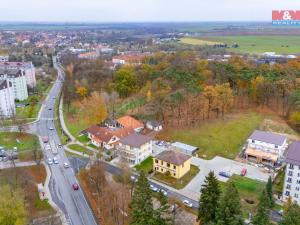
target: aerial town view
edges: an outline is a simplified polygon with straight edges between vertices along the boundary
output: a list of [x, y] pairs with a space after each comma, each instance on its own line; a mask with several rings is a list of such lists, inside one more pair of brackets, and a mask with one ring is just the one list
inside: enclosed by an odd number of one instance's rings
[[0, 225], [300, 225], [300, 0], [226, 0], [112, 0], [108, 1], [84, 0], [12, 0], [1, 2], [0, 25]]

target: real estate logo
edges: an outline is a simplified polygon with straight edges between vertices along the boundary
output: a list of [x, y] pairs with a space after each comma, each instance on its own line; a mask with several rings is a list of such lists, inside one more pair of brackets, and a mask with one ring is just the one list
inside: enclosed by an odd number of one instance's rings
[[300, 10], [273, 10], [272, 13], [272, 23], [273, 25], [294, 26], [300, 26]]

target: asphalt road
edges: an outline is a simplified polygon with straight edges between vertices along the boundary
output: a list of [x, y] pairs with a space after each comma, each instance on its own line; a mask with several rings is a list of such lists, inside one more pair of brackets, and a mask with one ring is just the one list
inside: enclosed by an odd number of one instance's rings
[[[58, 77], [43, 104], [39, 121], [35, 125], [36, 132], [40, 136], [45, 136], [49, 137], [49, 143], [42, 146], [46, 163], [48, 158], [53, 159], [55, 156], [60, 164], [49, 165], [52, 174], [49, 186], [51, 194], [53, 200], [66, 216], [67, 220], [70, 225], [96, 225], [97, 223], [81, 189], [74, 191], [72, 187], [74, 183], [79, 183], [72, 168], [64, 168], [63, 163], [67, 163], [70, 165], [69, 161], [63, 150], [57, 147], [60, 143], [57, 132], [53, 121], [55, 116], [54, 113], [55, 101], [59, 94], [62, 87], [63, 78], [64, 74], [54, 57], [54, 65], [58, 72]], [[50, 145], [52, 150], [46, 150], [45, 145]]]

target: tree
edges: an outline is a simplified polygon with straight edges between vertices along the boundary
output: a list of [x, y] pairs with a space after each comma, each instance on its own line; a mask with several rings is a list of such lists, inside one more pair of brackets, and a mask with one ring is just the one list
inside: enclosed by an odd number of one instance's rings
[[286, 213], [284, 213], [282, 221], [278, 224], [281, 225], [299, 225], [300, 223], [300, 206], [294, 203], [289, 208]]
[[253, 225], [266, 225], [270, 224], [269, 217], [269, 210], [270, 202], [268, 194], [264, 189], [260, 197], [258, 206], [256, 214], [253, 219], [252, 221]]
[[130, 224], [133, 225], [153, 225], [154, 223], [154, 213], [152, 201], [151, 196], [152, 198], [151, 190], [150, 190], [148, 181], [143, 171], [142, 171], [136, 184], [135, 190], [133, 196], [131, 205], [132, 211], [132, 219]]
[[269, 176], [268, 181], [266, 185], [266, 192], [268, 199], [270, 209], [271, 208], [274, 206], [273, 191], [272, 184], [272, 180], [271, 176]]
[[217, 225], [243, 225], [243, 222], [241, 209], [240, 198], [237, 190], [233, 182], [229, 182], [225, 190], [225, 191], [220, 200], [219, 206], [217, 212]]
[[222, 118], [224, 118], [224, 116], [225, 112], [229, 110], [231, 107], [233, 103], [233, 93], [231, 88], [230, 87], [229, 83], [226, 83], [222, 84], [217, 84], [215, 87], [215, 89], [217, 93], [217, 105], [222, 114]]
[[207, 101], [207, 117], [209, 120], [210, 116], [210, 113], [212, 109], [215, 105], [217, 96], [218, 95], [216, 90], [214, 86], [208, 86], [204, 87], [203, 95]]
[[42, 151], [40, 149], [39, 144], [36, 140], [33, 145], [32, 154], [33, 154], [33, 158], [37, 165], [39, 165], [43, 157]]
[[216, 214], [221, 193], [218, 181], [216, 177], [215, 176], [213, 171], [211, 171], [205, 179], [204, 183], [201, 188], [201, 194], [199, 202], [198, 217], [200, 221], [200, 225], [206, 224], [210, 222], [216, 222]]
[[115, 88], [121, 97], [127, 97], [131, 94], [135, 92], [137, 89], [137, 80], [136, 75], [132, 67], [126, 66], [123, 67], [117, 71], [114, 80]]
[[82, 98], [86, 97], [87, 95], [87, 89], [85, 87], [81, 86], [80, 86], [76, 88], [76, 93]]
[[17, 189], [16, 190], [12, 189], [13, 188], [8, 185], [3, 185], [5, 186], [0, 186], [1, 195], [0, 196], [0, 224], [3, 225], [21, 225], [26, 224], [26, 213], [24, 201], [24, 197], [21, 191]]
[[293, 204], [291, 196], [290, 196], [286, 199], [288, 200], [284, 203], [283, 208], [283, 212], [286, 213], [292, 205]]
[[169, 221], [169, 218], [166, 218], [166, 216], [168, 212], [168, 201], [166, 196], [164, 196], [162, 192], [159, 192], [158, 201], [159, 199], [160, 205], [158, 209], [154, 210], [154, 224], [157, 225], [167, 225]]

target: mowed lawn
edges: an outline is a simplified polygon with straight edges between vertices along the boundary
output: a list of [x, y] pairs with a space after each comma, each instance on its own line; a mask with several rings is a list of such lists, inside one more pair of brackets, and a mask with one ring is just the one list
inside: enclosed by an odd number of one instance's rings
[[[206, 41], [226, 43], [228, 46], [232, 46], [235, 42], [240, 46], [237, 48], [229, 48], [228, 51], [243, 53], [260, 54], [266, 52], [275, 52], [279, 54], [293, 54], [300, 53], [300, 36], [221, 36], [214, 36], [216, 37], [195, 38], [190, 38], [186, 40], [181, 38], [182, 43], [190, 44], [195, 45], [205, 45]], [[194, 39], [196, 40], [190, 40]]]
[[197, 127], [192, 128], [174, 129], [166, 130], [161, 133], [159, 138], [168, 140], [173, 141], [179, 141], [191, 145], [195, 146], [199, 148], [198, 153], [197, 151], [198, 156], [202, 157], [206, 159], [211, 159], [218, 155], [218, 156], [222, 156], [230, 159], [234, 159], [239, 152], [241, 148], [245, 142], [248, 136], [257, 128], [258, 128], [263, 119], [261, 115], [254, 113], [247, 114], [241, 114], [235, 115], [231, 118], [224, 121], [223, 120], [219, 120], [211, 122], [207, 122], [204, 124]]
[[[235, 185], [239, 193], [241, 203], [244, 217], [248, 217], [249, 213], [250, 213], [254, 214], [258, 204], [260, 195], [265, 188], [266, 184], [266, 183], [254, 180], [236, 175], [233, 175], [228, 182], [224, 183], [225, 182], [220, 182], [220, 186], [223, 193], [229, 181], [232, 181]], [[248, 199], [249, 200], [254, 202], [252, 204], [248, 203]]]
[[216, 41], [208, 40], [193, 38], [181, 38], [180, 41], [181, 43], [195, 45], [209, 45], [222, 44], [222, 42]]

